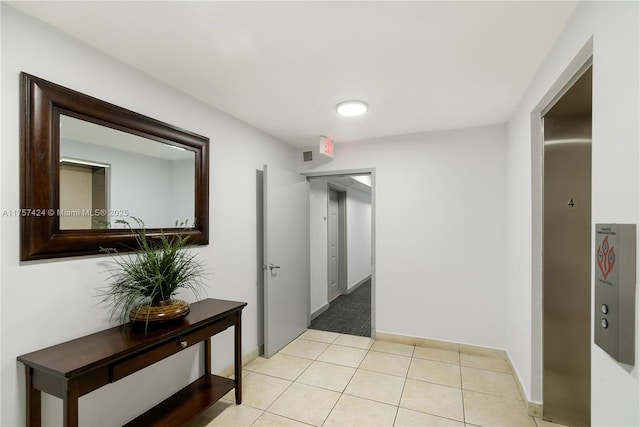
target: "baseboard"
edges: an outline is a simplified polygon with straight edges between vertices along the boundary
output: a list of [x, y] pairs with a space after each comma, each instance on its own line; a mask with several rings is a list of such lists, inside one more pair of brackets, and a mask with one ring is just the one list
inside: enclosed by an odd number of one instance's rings
[[376, 335], [376, 339], [381, 340], [424, 347], [436, 348], [442, 350], [457, 351], [463, 353], [497, 358], [507, 361], [508, 357], [505, 351], [500, 349], [490, 348], [439, 340], [407, 336], [377, 332]]
[[538, 418], [542, 418], [543, 416], [543, 404], [539, 403], [531, 402], [527, 401], [527, 408], [529, 416], [535, 417]]
[[543, 404], [535, 402], [528, 401], [528, 399], [521, 382], [517, 371], [510, 357], [509, 358], [507, 354], [507, 360], [509, 364], [519, 392], [522, 399], [526, 404], [527, 409], [529, 416], [540, 418], [542, 418], [543, 412]]
[[347, 289], [347, 294], [349, 294], [353, 292], [360, 286], [366, 282], [371, 279], [371, 275], [369, 275], [367, 276], [358, 282], [352, 287]]
[[326, 303], [326, 304], [315, 311], [310, 315], [310, 320], [312, 321], [319, 316], [329, 309], [329, 303]]
[[[242, 365], [243, 367], [250, 363], [257, 358], [261, 354], [263, 354], [263, 346], [257, 347], [247, 354], [243, 355], [242, 360]], [[233, 363], [223, 369], [217, 373], [217, 375], [228, 378], [233, 377], [235, 369]]]
[[529, 401], [516, 370], [508, 354], [505, 350], [446, 341], [379, 332], [375, 333], [375, 340], [387, 341], [401, 344], [405, 344], [451, 351], [457, 351], [461, 353], [484, 356], [501, 359], [507, 361], [519, 392], [530, 416], [542, 418], [543, 408], [543, 404]]
[[375, 339], [378, 340], [387, 341], [402, 344], [415, 345], [452, 351], [459, 351], [459, 345], [458, 343], [443, 341], [429, 339], [409, 336], [380, 332], [376, 332]]

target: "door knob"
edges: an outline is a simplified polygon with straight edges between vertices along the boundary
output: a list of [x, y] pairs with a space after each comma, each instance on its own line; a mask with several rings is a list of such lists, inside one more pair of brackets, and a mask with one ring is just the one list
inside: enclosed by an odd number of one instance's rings
[[281, 267], [277, 265], [274, 265], [272, 262], [269, 266], [269, 268], [272, 272], [275, 269], [280, 269]]

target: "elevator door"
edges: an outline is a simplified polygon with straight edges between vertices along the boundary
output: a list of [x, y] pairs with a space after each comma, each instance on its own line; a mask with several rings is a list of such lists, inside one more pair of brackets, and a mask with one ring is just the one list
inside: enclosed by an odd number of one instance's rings
[[[543, 284], [543, 406], [544, 418], [561, 424], [586, 426], [590, 424], [591, 305], [591, 112], [590, 71], [565, 94], [569, 101], [560, 102], [544, 118], [544, 171]], [[577, 99], [588, 100], [588, 105], [581, 106], [572, 104]], [[584, 90], [588, 90], [588, 96], [584, 96]], [[588, 82], [580, 81], [588, 77]]]

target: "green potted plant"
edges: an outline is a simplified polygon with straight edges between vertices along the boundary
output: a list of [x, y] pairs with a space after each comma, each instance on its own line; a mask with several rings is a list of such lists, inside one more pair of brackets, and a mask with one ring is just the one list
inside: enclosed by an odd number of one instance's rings
[[[128, 318], [134, 323], [144, 323], [145, 326], [181, 320], [190, 312], [189, 302], [173, 298], [180, 289], [191, 290], [198, 298], [204, 287], [203, 277], [204, 269], [202, 262], [189, 250], [189, 236], [182, 233], [168, 235], [163, 232], [154, 240], [147, 236], [144, 222], [138, 218], [132, 217], [138, 226], [135, 230], [127, 220], [120, 220], [116, 222], [126, 226], [133, 232], [138, 247], [132, 252], [120, 255], [114, 248], [102, 248], [103, 251], [112, 255], [114, 267], [109, 270], [111, 284], [103, 292], [103, 301], [111, 306], [112, 318], [118, 315], [123, 322]], [[182, 228], [186, 228], [186, 223], [181, 223]]]

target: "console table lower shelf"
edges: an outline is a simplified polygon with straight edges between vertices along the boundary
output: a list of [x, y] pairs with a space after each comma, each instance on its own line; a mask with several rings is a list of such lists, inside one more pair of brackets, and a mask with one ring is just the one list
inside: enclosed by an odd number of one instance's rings
[[200, 414], [221, 398], [235, 387], [235, 381], [214, 375], [207, 375], [200, 378], [159, 404], [125, 425], [124, 427], [143, 427], [156, 426], [160, 427], [184, 425], [193, 418], [193, 414]]
[[[41, 423], [41, 391], [63, 399], [63, 426], [78, 427], [78, 398], [105, 385], [116, 381], [194, 345], [204, 343], [204, 364], [202, 376], [184, 388], [128, 423], [125, 426], [171, 427], [183, 425], [201, 413], [234, 388], [236, 404], [241, 404], [242, 377], [241, 372], [241, 313], [247, 303], [212, 299], [206, 299], [191, 305], [191, 311], [183, 322], [144, 332], [144, 328], [134, 328], [129, 324], [109, 329], [18, 357], [18, 361], [24, 363], [26, 378], [26, 427], [39, 427]], [[234, 380], [211, 374], [211, 337], [227, 329], [234, 326]]]

